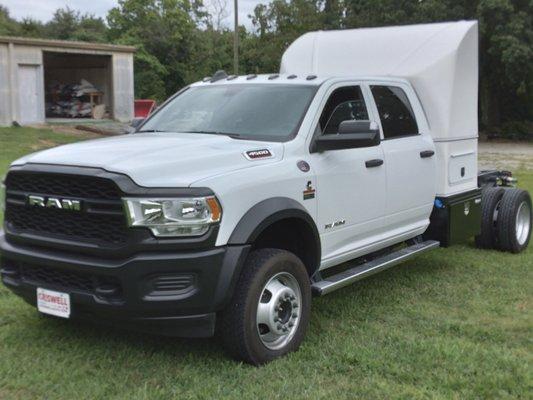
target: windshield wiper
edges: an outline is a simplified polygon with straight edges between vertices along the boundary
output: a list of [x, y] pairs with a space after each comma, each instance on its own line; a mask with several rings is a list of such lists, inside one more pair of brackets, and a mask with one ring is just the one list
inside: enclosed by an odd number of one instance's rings
[[231, 133], [215, 131], [207, 131], [199, 130], [196, 130], [192, 131], [187, 131], [190, 133], [208, 134], [217, 135], [223, 135], [228, 136], [233, 138], [237, 138], [241, 137], [241, 135], [236, 133]]
[[138, 133], [160, 133], [169, 132], [167, 131], [155, 129], [148, 129], [146, 130], [140, 130], [135, 132]]

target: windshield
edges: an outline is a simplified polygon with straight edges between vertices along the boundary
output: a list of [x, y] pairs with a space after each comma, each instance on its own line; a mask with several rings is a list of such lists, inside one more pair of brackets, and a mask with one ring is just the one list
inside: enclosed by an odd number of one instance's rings
[[214, 134], [223, 134], [238, 138], [262, 140], [284, 141], [292, 138], [295, 134], [316, 90], [314, 86], [251, 84], [234, 84], [193, 87], [188, 89], [169, 102], [165, 107], [160, 110], [141, 127], [140, 131], [173, 132]]

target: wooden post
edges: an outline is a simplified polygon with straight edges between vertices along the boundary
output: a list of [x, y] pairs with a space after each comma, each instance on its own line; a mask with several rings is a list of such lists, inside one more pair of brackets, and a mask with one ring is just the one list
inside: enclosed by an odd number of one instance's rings
[[238, 62], [239, 64], [238, 56], [239, 58], [238, 51], [239, 44], [238, 27], [238, 0], [234, 0], [234, 74], [238, 76]]

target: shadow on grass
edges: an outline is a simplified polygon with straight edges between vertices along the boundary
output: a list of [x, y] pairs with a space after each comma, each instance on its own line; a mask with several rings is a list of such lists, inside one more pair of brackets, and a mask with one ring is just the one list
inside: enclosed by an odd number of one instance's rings
[[[227, 359], [218, 337], [203, 339], [167, 337], [132, 331], [95, 323], [76, 320], [69, 321], [40, 315], [36, 319], [33, 313], [25, 321], [32, 326], [27, 326], [19, 321], [13, 321], [10, 325], [10, 336], [17, 336], [24, 331], [28, 334], [28, 330], [37, 329], [39, 340], [49, 346], [59, 346], [53, 350], [62, 351], [70, 347], [89, 349], [94, 348], [97, 353], [113, 354], [117, 358], [126, 351], [129, 355], [154, 356], [162, 356], [177, 360], [207, 358], [214, 362]], [[389, 312], [391, 307], [408, 300], [419, 287], [439, 279], [439, 275], [444, 273], [453, 266], [450, 261], [444, 260], [440, 257], [422, 256], [417, 259], [410, 261], [338, 291], [324, 298], [314, 299], [313, 314], [320, 318], [312, 318], [308, 333], [313, 343], [324, 337], [335, 334], [331, 330], [335, 328], [346, 307], [356, 311], [356, 320], [360, 314], [362, 320], [369, 316], [373, 319], [380, 319], [383, 312]]]
[[51, 341], [55, 338], [59, 337], [63, 338], [62, 347], [66, 344], [64, 340], [74, 339], [78, 345], [80, 341], [89, 346], [104, 346], [104, 351], [122, 351], [126, 348], [141, 351], [144, 355], [160, 353], [182, 358], [187, 355], [209, 354], [221, 356], [221, 347], [217, 338], [185, 338], [164, 336], [155, 334], [134, 331], [113, 326], [80, 320], [62, 320], [58, 318], [38, 315], [41, 332], [41, 336]]

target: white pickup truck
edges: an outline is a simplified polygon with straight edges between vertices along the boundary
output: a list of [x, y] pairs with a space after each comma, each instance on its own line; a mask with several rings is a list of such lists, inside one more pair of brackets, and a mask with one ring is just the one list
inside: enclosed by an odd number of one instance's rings
[[309, 320], [312, 294], [324, 295], [427, 250], [474, 238], [480, 247], [520, 252], [528, 245], [531, 232], [531, 199], [527, 192], [517, 189], [509, 172], [487, 171], [478, 174], [477, 163], [477, 22], [465, 21], [451, 23], [308, 33], [296, 40], [284, 53], [279, 74], [230, 76], [221, 71], [176, 93], [132, 134], [62, 146], [23, 157], [12, 164], [5, 180], [5, 223], [0, 238], [2, 282], [43, 313], [65, 318], [86, 319], [168, 335], [206, 337], [218, 334], [232, 356], [253, 364], [262, 364], [298, 348], [305, 335]]

